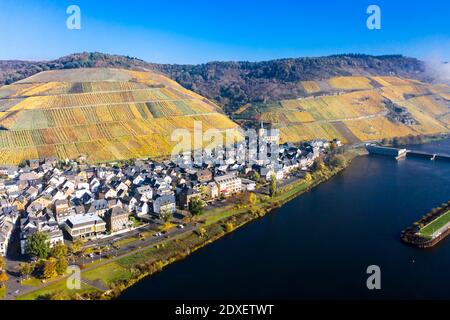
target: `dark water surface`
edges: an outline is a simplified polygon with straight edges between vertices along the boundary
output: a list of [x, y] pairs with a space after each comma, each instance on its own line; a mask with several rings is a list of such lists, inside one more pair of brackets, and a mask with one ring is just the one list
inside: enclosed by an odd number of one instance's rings
[[[409, 159], [398, 162], [387, 158], [372, 156], [358, 157], [347, 170], [311, 191], [290, 202], [276, 212], [246, 226], [191, 255], [187, 259], [169, 266], [162, 272], [140, 282], [123, 293], [121, 299], [252, 299], [363, 298], [450, 298], [450, 237], [431, 250], [421, 250], [402, 244], [399, 240], [400, 231], [431, 209], [450, 199], [450, 162], [435, 162], [418, 159]], [[366, 286], [366, 268], [370, 265], [378, 265], [381, 269], [381, 291], [369, 291]], [[414, 146], [409, 149], [450, 153], [450, 140], [420, 146]]]

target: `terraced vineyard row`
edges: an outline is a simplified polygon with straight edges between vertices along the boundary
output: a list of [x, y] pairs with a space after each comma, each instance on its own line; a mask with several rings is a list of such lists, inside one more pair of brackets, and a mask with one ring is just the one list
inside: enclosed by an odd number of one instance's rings
[[[169, 155], [174, 144], [167, 135], [175, 130], [184, 128], [193, 131], [195, 121], [201, 121], [203, 131], [213, 128], [217, 128], [223, 130], [236, 128], [234, 123], [224, 116], [219, 114], [205, 116], [175, 117], [170, 119], [136, 120], [88, 125], [74, 125], [66, 127], [28, 130], [0, 130], [0, 151], [5, 156], [11, 152], [15, 153], [18, 148], [25, 149], [23, 152], [32, 153], [35, 148], [40, 156], [46, 150], [51, 150], [51, 153], [62, 148], [66, 145], [76, 145], [78, 150], [79, 145], [84, 146], [84, 151], [92, 142], [99, 141], [108, 144], [115, 141], [128, 141], [129, 145], [133, 146], [133, 140], [144, 142], [145, 151], [140, 144], [134, 144], [140, 151], [135, 149], [131, 153], [127, 151], [128, 148], [120, 149], [121, 159], [130, 158], [137, 154], [141, 156], [148, 155]], [[88, 152], [80, 153], [91, 155], [90, 161], [99, 160], [103, 161], [112, 160], [112, 157], [104, 157], [97, 151], [95, 156]], [[16, 156], [14, 163], [20, 163], [24, 158]], [[160, 138], [166, 141], [156, 143]], [[71, 150], [72, 155], [77, 152]], [[7, 163], [0, 160], [0, 163]], [[93, 151], [97, 150], [96, 146]]]
[[340, 90], [356, 90], [373, 89], [373, 87], [370, 82], [370, 79], [366, 77], [336, 77], [328, 80], [328, 84], [333, 88]]
[[38, 129], [52, 127], [60, 127], [76, 125], [97, 124], [95, 123], [124, 121], [136, 119], [148, 119], [200, 114], [213, 113], [212, 107], [200, 101], [175, 101], [173, 102], [159, 102], [119, 104], [90, 107], [68, 108], [38, 109], [24, 110], [9, 115], [6, 113], [0, 115], [0, 125], [13, 130], [34, 129]]
[[24, 160], [55, 155], [61, 159], [74, 159], [82, 155], [92, 162], [99, 162], [130, 158], [169, 155], [175, 142], [170, 141], [172, 132], [177, 129], [194, 130], [194, 121], [201, 121], [204, 131], [214, 127], [220, 130], [230, 129], [236, 137], [240, 138], [237, 125], [224, 115], [217, 112], [217, 107], [202, 97], [183, 88], [173, 81], [158, 74], [111, 69], [75, 70], [45, 72], [13, 85], [0, 88], [0, 94], [12, 96], [32, 95], [24, 99], [0, 99], [0, 126], [8, 130], [0, 130], [0, 163], [17, 164]]
[[9, 110], [36, 109], [64, 108], [110, 104], [121, 103], [128, 103], [136, 101], [169, 100], [169, 97], [165, 95], [163, 91], [159, 89], [146, 89], [146, 90], [100, 93], [92, 93], [74, 94], [51, 96], [40, 96], [27, 98], [14, 106]]
[[183, 128], [193, 130], [195, 121], [201, 121], [204, 131], [212, 128], [216, 128], [220, 130], [235, 127], [234, 123], [224, 116], [219, 114], [212, 115], [185, 117], [175, 117], [168, 119], [155, 119], [151, 120], [137, 119], [133, 120], [107, 123], [100, 123], [89, 125], [82, 125], [78, 124], [64, 127], [35, 129], [27, 130], [0, 130], [0, 149], [5, 148], [24, 147], [47, 144], [60, 144], [81, 141], [85, 141], [114, 138], [125, 136], [130, 136], [152, 134], [157, 134], [161, 132], [171, 132], [176, 129]]
[[[320, 137], [326, 139], [340, 138], [344, 141], [364, 141], [410, 135], [427, 134], [433, 134], [450, 131], [449, 121], [450, 103], [450, 86], [425, 84], [414, 80], [406, 80], [395, 77], [340, 77], [328, 80], [328, 84], [336, 89], [357, 91], [291, 100], [286, 100], [264, 104], [246, 105], [238, 115], [241, 119], [260, 121], [272, 124], [280, 129], [282, 141], [301, 141], [309, 138]], [[389, 120], [387, 116], [389, 112], [385, 105], [389, 100], [394, 104], [405, 109], [417, 122], [406, 125], [400, 122], [395, 123]], [[312, 91], [318, 89], [318, 84], [314, 82], [307, 82], [301, 84]], [[375, 89], [368, 90], [369, 86]]]

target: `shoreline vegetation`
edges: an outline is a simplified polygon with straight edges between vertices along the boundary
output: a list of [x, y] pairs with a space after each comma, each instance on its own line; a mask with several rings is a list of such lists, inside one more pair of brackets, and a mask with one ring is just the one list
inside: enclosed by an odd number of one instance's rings
[[419, 220], [415, 222], [410, 226], [401, 232], [401, 240], [406, 243], [421, 248], [430, 248], [436, 245], [450, 234], [450, 200], [440, 206], [431, 210]]
[[18, 296], [18, 300], [62, 300], [75, 299], [82, 300], [91, 299], [98, 300], [118, 298], [121, 293], [138, 282], [160, 271], [169, 264], [182, 260], [192, 253], [219, 239], [250, 222], [263, 217], [290, 201], [331, 178], [346, 168], [355, 157], [367, 154], [364, 148], [347, 149], [339, 156], [342, 160], [330, 167], [321, 162], [312, 173], [308, 173], [302, 178], [279, 187], [276, 193], [272, 197], [258, 192], [256, 197], [244, 194], [235, 203], [222, 207], [209, 210], [194, 219], [195, 229], [189, 232], [180, 234], [152, 246], [140, 248], [120, 256], [90, 265], [84, 266], [81, 271], [81, 288], [77, 290], [69, 290], [66, 285], [68, 275], [50, 281], [41, 287]]
[[398, 148], [400, 147], [409, 146], [419, 145], [429, 143], [434, 141], [438, 141], [450, 138], [450, 134], [444, 133], [436, 135], [410, 135], [402, 137], [395, 137], [391, 139], [385, 138], [381, 140], [381, 145], [386, 146]]

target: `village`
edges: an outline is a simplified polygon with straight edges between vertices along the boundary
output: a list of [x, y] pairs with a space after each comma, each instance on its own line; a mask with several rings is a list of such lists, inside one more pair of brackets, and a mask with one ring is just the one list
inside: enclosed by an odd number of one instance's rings
[[[183, 217], [197, 214], [201, 209], [220, 205], [221, 201], [245, 192], [255, 192], [272, 179], [279, 181], [289, 178], [292, 172], [307, 172], [318, 158], [333, 144], [340, 146], [340, 141], [313, 140], [298, 146], [289, 143], [278, 145], [278, 138], [260, 130], [259, 135], [260, 142], [258, 149], [277, 150], [278, 156], [260, 159], [256, 154], [254, 161], [238, 159], [237, 153], [232, 156], [220, 154], [221, 161], [196, 164], [192, 162], [190, 157], [180, 155], [178, 159], [166, 160], [158, 162], [145, 159], [97, 165], [88, 165], [78, 161], [69, 161], [61, 162], [54, 158], [30, 160], [22, 166], [0, 166], [0, 256], [7, 256], [13, 248], [17, 248], [13, 255], [28, 256], [27, 245], [30, 238], [38, 232], [44, 235], [51, 248], [59, 243], [70, 243], [78, 240], [87, 245], [133, 231], [137, 226], [167, 223], [177, 221], [179, 230], [184, 228]], [[19, 235], [16, 245], [12, 246], [14, 231]], [[236, 150], [248, 147], [248, 141], [239, 145]]]

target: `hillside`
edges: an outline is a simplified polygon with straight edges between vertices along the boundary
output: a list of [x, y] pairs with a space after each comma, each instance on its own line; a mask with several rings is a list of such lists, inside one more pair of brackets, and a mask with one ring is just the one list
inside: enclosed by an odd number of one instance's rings
[[[363, 55], [352, 55], [278, 60], [263, 62], [217, 62], [200, 65], [164, 65], [152, 64], [135, 58], [94, 53], [81, 53], [46, 62], [0, 61], [0, 82], [17, 81], [0, 88], [0, 163], [18, 163], [25, 159], [52, 156], [57, 156], [62, 159], [86, 156], [90, 162], [98, 162], [139, 157], [168, 155], [173, 145], [170, 141], [170, 135], [175, 128], [186, 128], [192, 131], [194, 120], [202, 120], [203, 128], [234, 129], [237, 136], [238, 126], [230, 118], [245, 126], [257, 126], [261, 121], [280, 129], [282, 141], [296, 142], [313, 138], [340, 139], [344, 142], [351, 143], [401, 136], [450, 132], [450, 86], [442, 84], [433, 84], [433, 78], [429, 77], [424, 63], [418, 60], [401, 56], [376, 57]], [[215, 101], [219, 106], [204, 97]]]
[[275, 101], [285, 99], [293, 99], [307, 96], [311, 89], [301, 84], [302, 81], [319, 81], [340, 76], [397, 76], [431, 82], [435, 74], [428, 72], [425, 63], [416, 59], [398, 55], [382, 56], [357, 55], [353, 54], [311, 58], [284, 59], [259, 62], [214, 62], [196, 65], [176, 65], [148, 63], [137, 58], [99, 53], [80, 53], [74, 54], [51, 61], [36, 62], [18, 61], [0, 61], [0, 83], [9, 84], [25, 78], [42, 71], [63, 69], [108, 67], [142, 71], [152, 70], [162, 72], [188, 89], [217, 102], [226, 112], [231, 113], [244, 104]]
[[72, 69], [42, 72], [17, 82], [0, 88], [0, 164], [19, 164], [22, 160], [55, 156], [61, 159], [75, 159], [83, 155], [90, 163], [151, 156], [155, 157], [169, 155], [174, 144], [170, 139], [173, 129], [184, 128], [193, 131], [194, 121], [202, 121], [203, 131], [213, 127], [221, 130], [230, 129], [238, 136], [238, 126], [222, 113], [216, 105], [193, 92], [185, 89], [175, 82], [156, 72], [144, 72], [106, 68]]
[[450, 131], [450, 85], [434, 85], [414, 80], [410, 80], [397, 77], [388, 76], [386, 77], [336, 77], [321, 81], [312, 81], [300, 82], [304, 90], [309, 92], [309, 97], [297, 99], [275, 101], [270, 103], [260, 103], [246, 104], [234, 113], [234, 118], [239, 122], [255, 126], [260, 122], [267, 123], [280, 130], [282, 141], [296, 142], [309, 139], [320, 138], [329, 139], [338, 138], [347, 143], [351, 143], [412, 135], [444, 133]]

